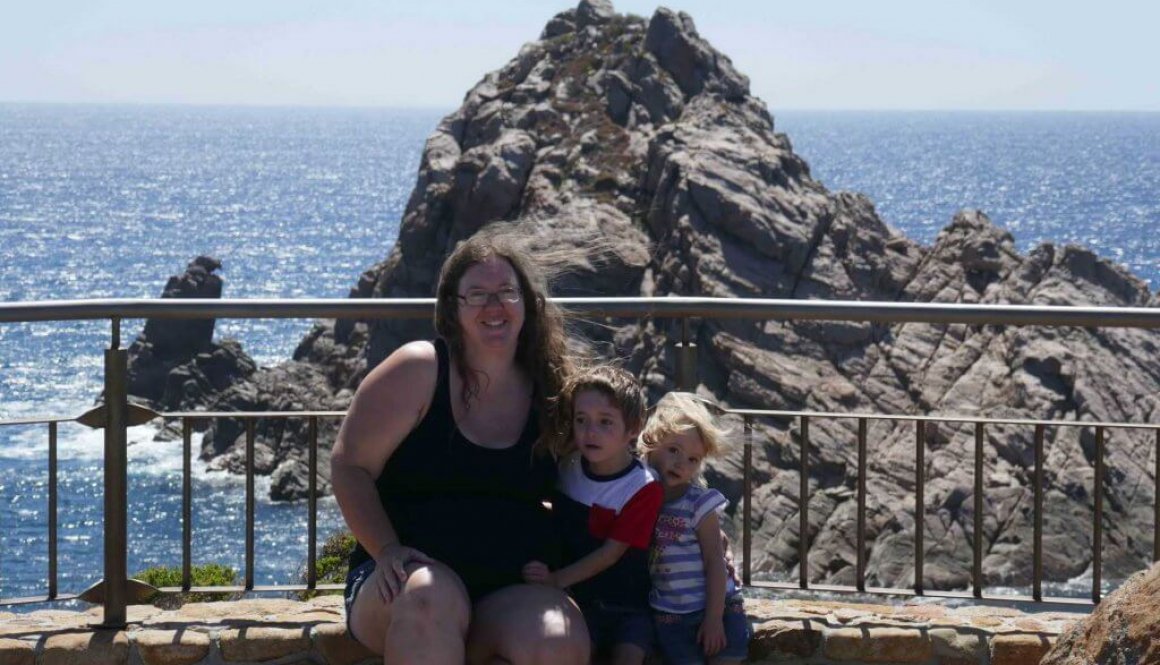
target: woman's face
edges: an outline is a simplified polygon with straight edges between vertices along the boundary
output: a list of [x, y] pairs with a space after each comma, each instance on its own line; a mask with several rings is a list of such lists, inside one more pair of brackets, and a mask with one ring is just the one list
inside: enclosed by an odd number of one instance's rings
[[[459, 282], [457, 293], [459, 323], [466, 347], [484, 350], [498, 350], [515, 349], [525, 318], [524, 298], [528, 295], [522, 293], [517, 275], [511, 264], [502, 257], [492, 256], [473, 265], [466, 270]], [[472, 304], [477, 300], [481, 300], [483, 304]], [[518, 302], [509, 302], [513, 298], [518, 298]]]

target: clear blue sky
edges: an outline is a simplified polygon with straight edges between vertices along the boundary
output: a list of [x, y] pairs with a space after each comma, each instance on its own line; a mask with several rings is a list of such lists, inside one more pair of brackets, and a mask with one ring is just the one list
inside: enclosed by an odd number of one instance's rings
[[[452, 109], [481, 75], [507, 62], [525, 42], [534, 40], [553, 14], [576, 3], [547, 0], [184, 0], [6, 0], [0, 23], [0, 101], [101, 102], [427, 107]], [[774, 109], [979, 109], [1160, 110], [1160, 3], [1155, 0], [1050, 1], [1044, 0], [792, 0], [673, 0], [665, 5], [691, 13], [700, 32], [750, 77], [752, 90]], [[650, 17], [657, 4], [639, 0], [619, 0], [617, 10]]]

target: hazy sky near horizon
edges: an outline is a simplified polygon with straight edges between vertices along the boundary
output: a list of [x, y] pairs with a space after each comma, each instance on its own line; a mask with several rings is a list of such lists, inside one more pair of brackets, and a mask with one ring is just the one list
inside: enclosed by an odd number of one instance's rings
[[[159, 2], [155, 0], [46, 0], [8, 4], [0, 28], [0, 102], [60, 102], [417, 107], [453, 110], [482, 75], [505, 64], [525, 42], [535, 40], [552, 15], [577, 3], [564, 0], [437, 0], [421, 2], [394, 0], [200, 0], [196, 2]], [[1160, 4], [1154, 0], [1106, 0], [1102, 3], [1037, 0], [831, 0], [809, 3], [774, 0], [618, 0], [616, 10], [649, 17], [659, 4], [690, 13], [700, 33], [751, 79], [751, 90], [773, 109], [1160, 110], [1160, 42], [1153, 33], [1160, 22]]]

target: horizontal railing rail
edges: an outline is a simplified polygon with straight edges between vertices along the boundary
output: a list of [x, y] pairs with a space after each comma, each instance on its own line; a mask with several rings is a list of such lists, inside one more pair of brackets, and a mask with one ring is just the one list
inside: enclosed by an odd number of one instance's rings
[[[744, 420], [742, 575], [744, 584], [757, 587], [970, 598], [1001, 602], [1098, 603], [1100, 599], [1105, 433], [1111, 429], [1156, 430], [1156, 477], [1160, 483], [1160, 424], [995, 418], [966, 415], [854, 413], [722, 408], [713, 404], [718, 411]], [[336, 589], [342, 586], [316, 583], [318, 419], [344, 417], [344, 411], [250, 412], [217, 411], [186, 411], [163, 413], [149, 412], [150, 417], [181, 420], [183, 436], [182, 585], [160, 590], [178, 592], [301, 591]], [[0, 605], [72, 599], [79, 596], [57, 592], [56, 510], [57, 430], [59, 423], [77, 421], [92, 426], [94, 417], [105, 430], [105, 583], [103, 625], [117, 626], [125, 623], [127, 542], [125, 531], [126, 430], [130, 416], [140, 419], [141, 407], [129, 407], [126, 394], [127, 352], [121, 348], [121, 322], [128, 319], [292, 318], [419, 319], [431, 317], [435, 299], [332, 299], [276, 300], [120, 299], [93, 301], [49, 301], [0, 304], [0, 323], [90, 320], [111, 321], [111, 347], [106, 351], [105, 402], [99, 414], [70, 418], [47, 416], [0, 420], [0, 426], [48, 425], [49, 449], [49, 576], [46, 596], [0, 599]], [[678, 344], [678, 382], [684, 387], [694, 386], [695, 348], [688, 338], [688, 319], [820, 320], [883, 323], [1160, 328], [1160, 309], [1134, 308], [986, 305], [671, 297], [663, 298], [560, 298], [555, 301], [576, 316], [681, 319], [683, 340]], [[194, 587], [191, 580], [192, 504], [191, 436], [193, 420], [232, 418], [245, 421], [246, 533], [244, 584], [226, 587]], [[294, 417], [308, 420], [308, 544], [305, 585], [254, 585], [254, 445], [257, 420]], [[1044, 597], [1042, 590], [1043, 445], [1045, 429], [1060, 427], [1094, 428], [1096, 440], [1092, 568], [1093, 586], [1090, 599]], [[984, 595], [981, 543], [984, 483], [982, 455], [985, 427], [1034, 427], [1035, 456], [1032, 596]], [[923, 585], [924, 544], [923, 540], [925, 427], [932, 422], [974, 425], [974, 512], [972, 588], [967, 591], [929, 590]], [[913, 422], [915, 434], [915, 485], [914, 584], [912, 588], [866, 587], [866, 523], [867, 427], [871, 421]], [[810, 422], [825, 419], [857, 420], [857, 542], [856, 585], [810, 584], [808, 560]], [[760, 418], [787, 419], [798, 422], [799, 456], [799, 581], [795, 584], [752, 580], [752, 501], [754, 424]], [[1154, 560], [1160, 560], [1160, 492], [1154, 488]]]
[[[675, 296], [656, 298], [558, 298], [553, 300], [574, 314], [610, 317], [634, 317], [677, 318], [690, 317], [792, 320], [860, 321], [875, 323], [929, 323], [950, 324], [1160, 328], [1160, 309], [1132, 307], [1091, 307], [925, 303], [688, 297]], [[236, 299], [135, 299], [39, 301], [0, 304], [0, 323], [77, 320], [236, 318], [326, 318], [417, 319], [431, 316], [435, 302], [432, 298], [398, 299], [351, 299]]]

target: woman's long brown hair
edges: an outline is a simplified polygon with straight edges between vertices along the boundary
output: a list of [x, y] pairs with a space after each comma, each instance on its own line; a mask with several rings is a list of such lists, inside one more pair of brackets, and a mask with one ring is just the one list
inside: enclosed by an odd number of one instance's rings
[[462, 331], [459, 319], [458, 291], [460, 280], [469, 268], [491, 257], [501, 257], [511, 265], [517, 277], [525, 309], [524, 323], [518, 338], [515, 363], [531, 377], [534, 386], [533, 405], [537, 410], [540, 429], [540, 436], [534, 447], [535, 454], [563, 455], [565, 443], [554, 433], [560, 428], [559, 397], [565, 381], [573, 370], [573, 362], [569, 355], [563, 313], [548, 297], [547, 280], [542, 269], [519, 247], [511, 236], [485, 230], [462, 242], [445, 261], [442, 267], [436, 294], [435, 329], [448, 345], [463, 387], [461, 397], [468, 406], [480, 390], [481, 373], [467, 365]]

